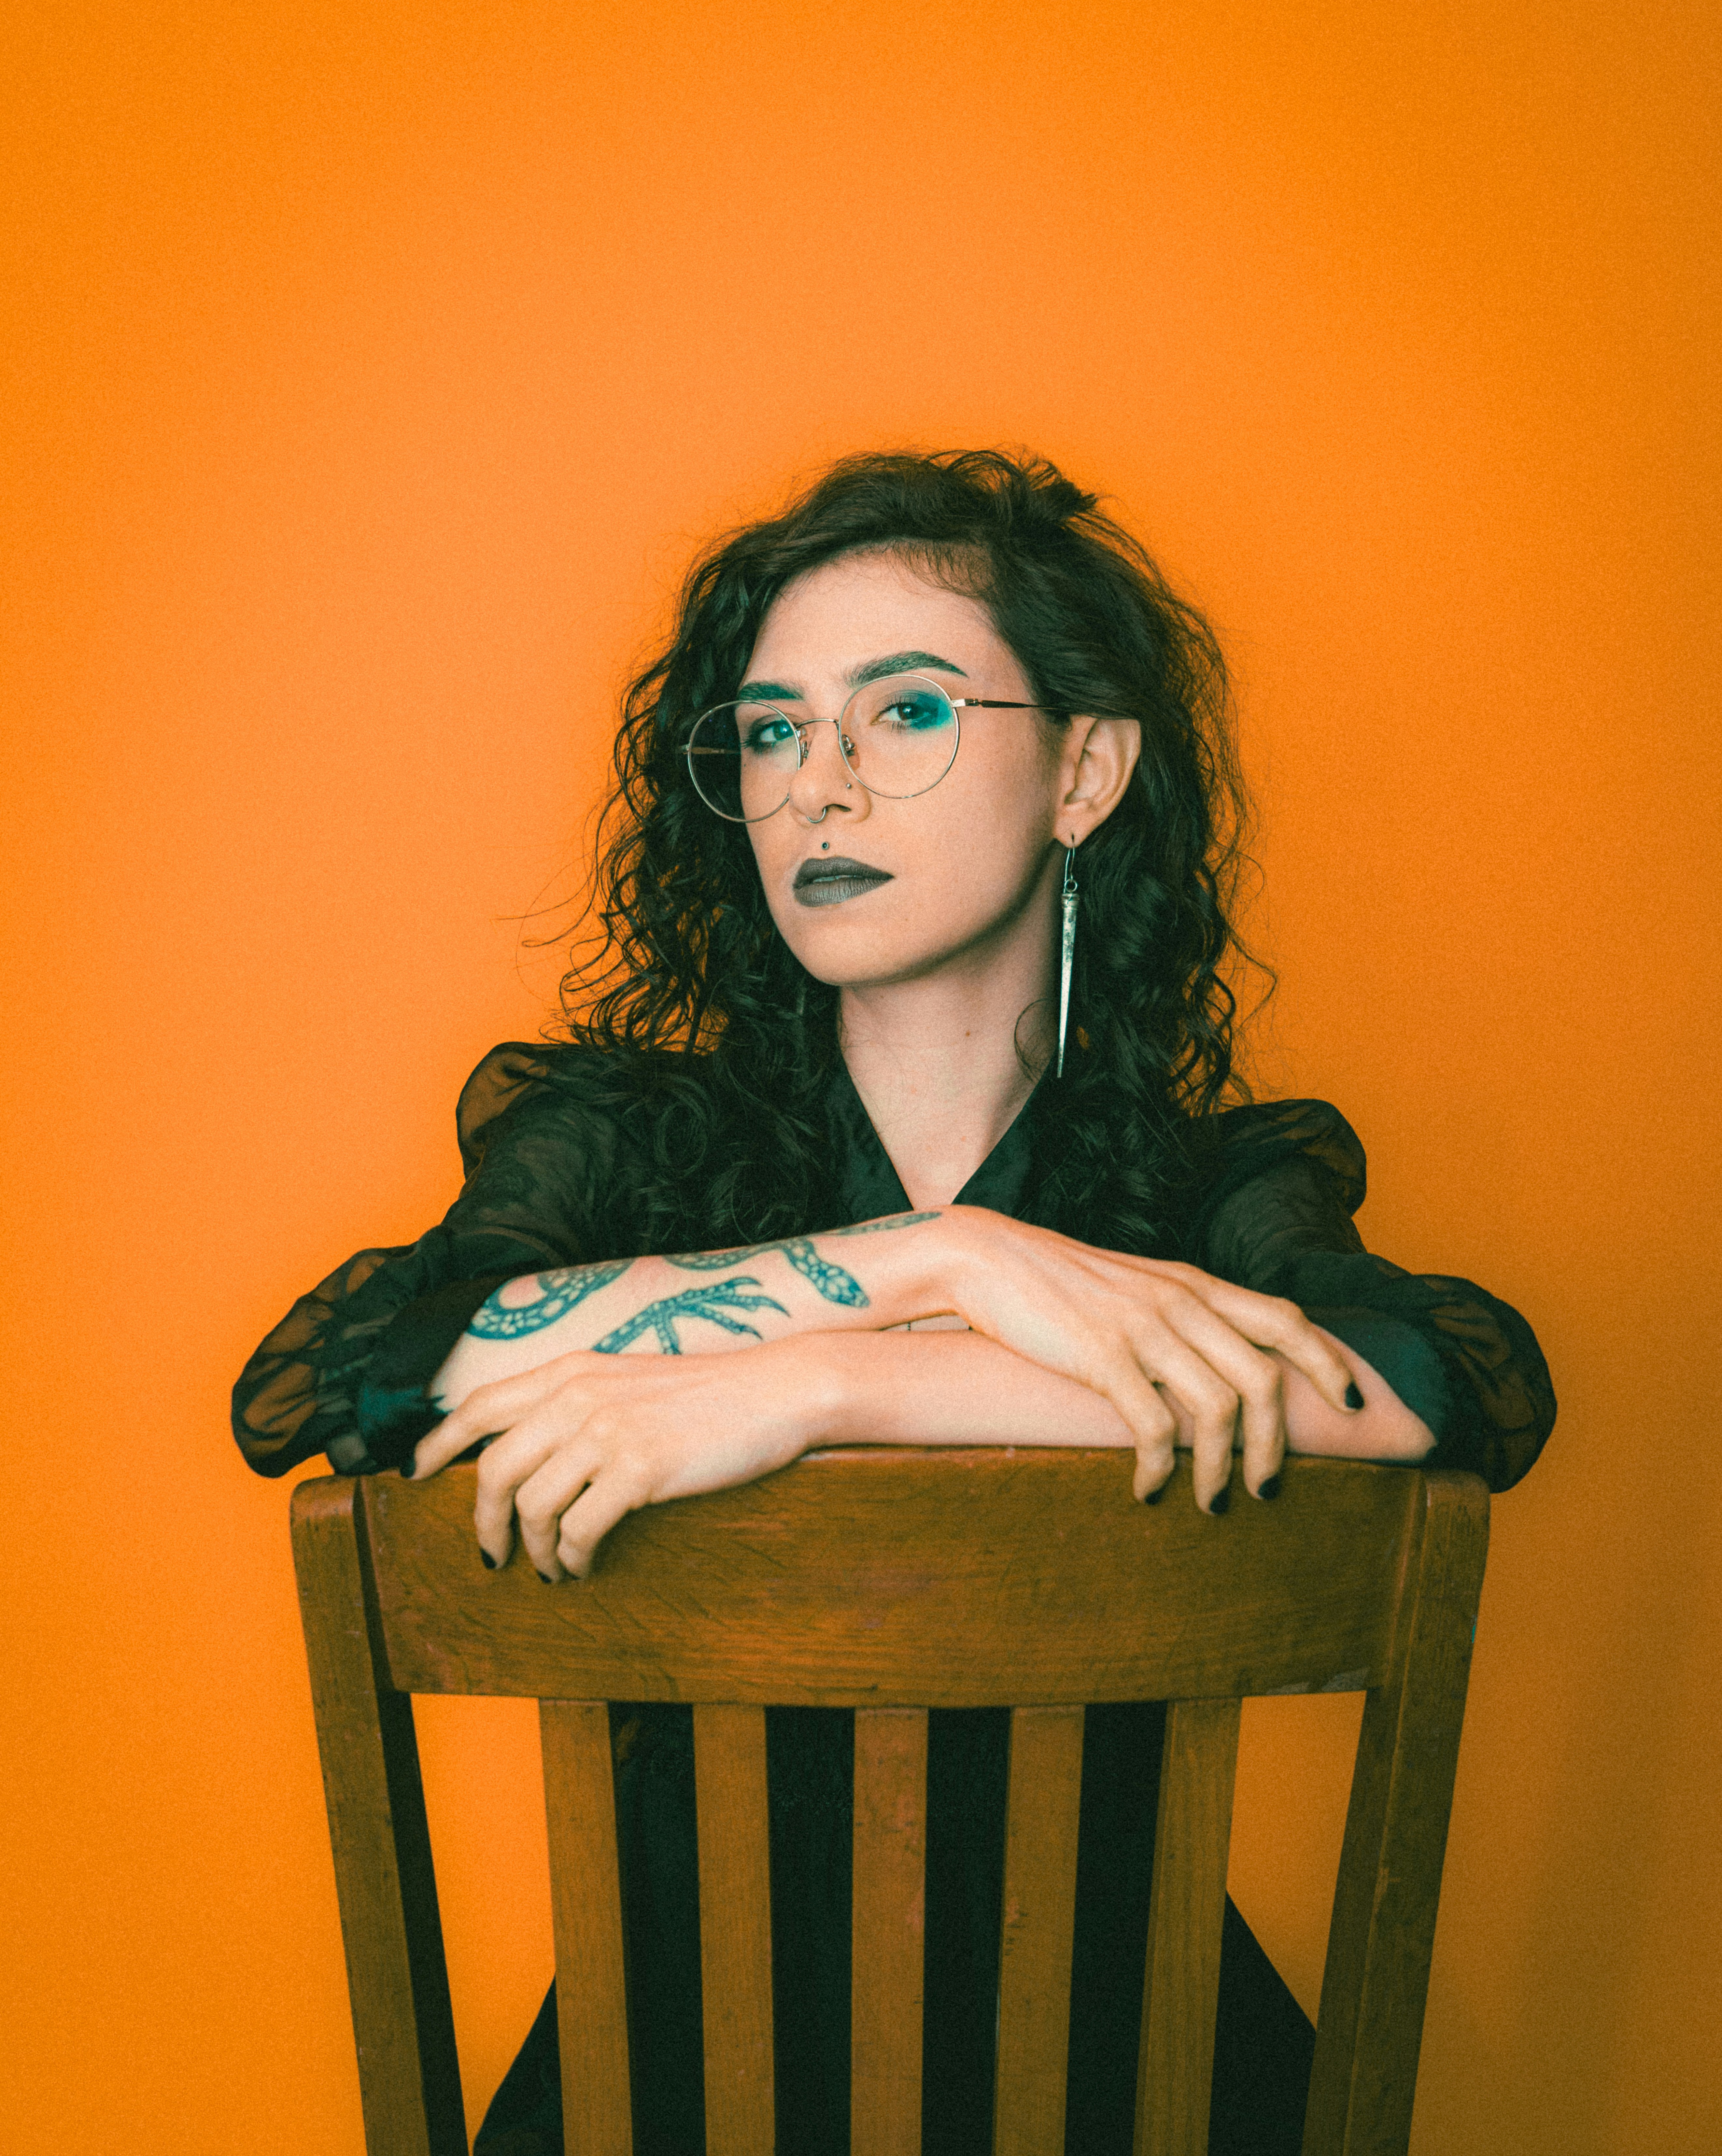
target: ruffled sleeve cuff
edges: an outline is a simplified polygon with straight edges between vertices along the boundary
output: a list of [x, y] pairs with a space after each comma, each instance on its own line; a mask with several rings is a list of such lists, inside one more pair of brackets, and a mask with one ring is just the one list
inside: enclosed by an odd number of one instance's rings
[[506, 1272], [452, 1282], [400, 1309], [382, 1333], [353, 1400], [355, 1430], [340, 1444], [354, 1453], [352, 1461], [337, 1459], [334, 1444], [326, 1455], [341, 1472], [362, 1473], [404, 1466], [417, 1443], [440, 1422], [445, 1410], [429, 1396], [430, 1382], [466, 1329], [474, 1313], [511, 1275]]

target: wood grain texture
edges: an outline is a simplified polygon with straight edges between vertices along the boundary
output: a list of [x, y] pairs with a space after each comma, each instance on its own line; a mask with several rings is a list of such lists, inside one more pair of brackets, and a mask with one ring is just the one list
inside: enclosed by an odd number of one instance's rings
[[851, 2156], [921, 2156], [928, 1718], [925, 1711], [871, 1708], [855, 1715], [853, 1944], [851, 1988]]
[[707, 2145], [711, 2156], [774, 2156], [775, 2140], [768, 1817], [765, 1718], [761, 1707], [707, 1706], [694, 1709]]
[[1488, 1497], [1481, 1481], [1468, 1475], [1434, 1473], [1425, 1477], [1421, 1526], [1411, 1553], [1391, 1676], [1369, 1694], [1360, 1733], [1321, 1994], [1315, 2062], [1303, 2143], [1304, 2156], [1397, 2156], [1407, 2148], [1442, 1866], [1488, 1535]]
[[604, 1703], [545, 1698], [539, 1707], [550, 1861], [566, 2156], [632, 2156], [631, 2112], [622, 1929], [609, 1714]]
[[292, 1539], [342, 1922], [368, 2156], [466, 2156], [465, 2119], [429, 1843], [409, 1699], [388, 1686], [377, 1647], [354, 1482], [326, 1478], [298, 1486], [291, 1502]]
[[1084, 1717], [1081, 1708], [1018, 1708], [1012, 1713], [1007, 1804], [993, 2156], [1061, 2156], [1063, 2149], [1077, 1844]]
[[[757, 1485], [634, 1512], [606, 1537], [591, 1580], [546, 1594], [522, 1555], [495, 1575], [478, 1566], [471, 1527], [474, 1468], [455, 1467], [425, 1486], [382, 1476], [364, 1486], [393, 1682], [404, 1691], [836, 1706], [1081, 1705], [1123, 1698], [1208, 1697], [1326, 1684], [1339, 1672], [1358, 1690], [1385, 1664], [1403, 1535], [1420, 1481], [1416, 1471], [1330, 1461], [1288, 1461], [1278, 1503], [1238, 1505], [1216, 1520], [1192, 1503], [1186, 1458], [1158, 1507], [1133, 1503], [1127, 1452], [989, 1449], [933, 1452], [878, 1447], [811, 1455]], [[1014, 1644], [1004, 1666], [951, 1648], [980, 1621]]]
[[1168, 1709], [1161, 1767], [1138, 2081], [1135, 2156], [1205, 2156], [1229, 1843], [1241, 1709], [1237, 1698], [1175, 1702]]

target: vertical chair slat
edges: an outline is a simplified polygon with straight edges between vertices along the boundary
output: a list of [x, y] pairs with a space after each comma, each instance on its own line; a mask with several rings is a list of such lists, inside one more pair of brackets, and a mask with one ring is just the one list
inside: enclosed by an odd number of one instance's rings
[[1207, 2143], [1221, 1949], [1240, 1717], [1238, 1698], [1174, 1701], [1167, 1709], [1157, 1818], [1137, 2097], [1134, 2156], [1205, 2156]]
[[921, 2124], [928, 1721], [924, 1709], [858, 1709], [855, 1717], [854, 1847], [851, 2000], [851, 2156], [921, 2156]]
[[753, 1707], [710, 1706], [694, 1708], [707, 2143], [711, 2156], [773, 2156], [774, 2143], [773, 2012], [765, 1711]]
[[566, 2150], [569, 2156], [631, 2156], [632, 2138], [621, 1915], [609, 1713], [604, 1703], [545, 1699], [539, 1703], [550, 1863]]
[[1488, 1539], [1488, 1497], [1476, 1478], [1437, 1473], [1427, 1476], [1421, 1533], [1409, 1569], [1396, 1665], [1389, 1682], [1369, 1691], [1360, 1734], [1331, 1923], [1303, 2145], [1306, 2156], [1342, 2156], [1407, 2147], [1444, 1852]]
[[993, 2144], [994, 2156], [1062, 2156], [1078, 1827], [1084, 1717], [1082, 1708], [1015, 1708], [1011, 1718]]
[[452, 2017], [410, 1699], [391, 1687], [373, 1637], [356, 1481], [329, 1479], [302, 1485], [292, 1499], [293, 1545], [345, 1948], [368, 2156], [466, 2156], [467, 2146]]

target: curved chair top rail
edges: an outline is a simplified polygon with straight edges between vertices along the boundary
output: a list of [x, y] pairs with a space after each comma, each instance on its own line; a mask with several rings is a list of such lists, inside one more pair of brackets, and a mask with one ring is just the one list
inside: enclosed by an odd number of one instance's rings
[[[400, 1691], [839, 1707], [1051, 1705], [1364, 1688], [1383, 1682], [1395, 1654], [1400, 1595], [1432, 1506], [1488, 1509], [1476, 1477], [1331, 1461], [1288, 1460], [1277, 1502], [1261, 1504], [1238, 1490], [1227, 1515], [1212, 1519], [1194, 1507], [1185, 1460], [1158, 1507], [1133, 1502], [1129, 1453], [1069, 1450], [857, 1448], [812, 1454], [758, 1484], [636, 1512], [610, 1532], [590, 1579], [547, 1589], [522, 1553], [494, 1574], [481, 1568], [472, 1529], [475, 1469], [460, 1466], [423, 1486], [387, 1475], [364, 1479], [357, 1493], [378, 1621], [393, 1683]], [[295, 1518], [353, 1506], [352, 1482], [328, 1478], [298, 1486]]]

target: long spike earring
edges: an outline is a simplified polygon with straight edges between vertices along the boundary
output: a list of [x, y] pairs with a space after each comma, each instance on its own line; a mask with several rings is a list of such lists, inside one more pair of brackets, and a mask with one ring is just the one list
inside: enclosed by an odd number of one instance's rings
[[1067, 847], [1061, 894], [1061, 944], [1056, 1075], [1061, 1079], [1064, 1065], [1069, 1000], [1076, 935], [1078, 886], [1073, 872], [1075, 843]]

